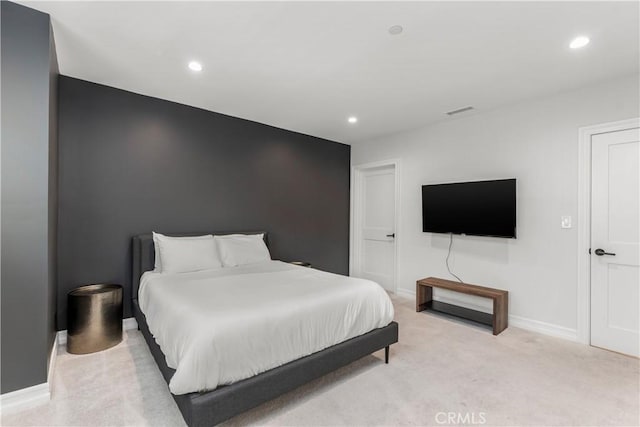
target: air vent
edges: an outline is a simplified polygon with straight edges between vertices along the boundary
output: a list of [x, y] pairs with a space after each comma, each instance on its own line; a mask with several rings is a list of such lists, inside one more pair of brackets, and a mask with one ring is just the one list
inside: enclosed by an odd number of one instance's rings
[[465, 112], [475, 109], [471, 106], [467, 106], [465, 107], [454, 110], [446, 112], [446, 114], [450, 116]]

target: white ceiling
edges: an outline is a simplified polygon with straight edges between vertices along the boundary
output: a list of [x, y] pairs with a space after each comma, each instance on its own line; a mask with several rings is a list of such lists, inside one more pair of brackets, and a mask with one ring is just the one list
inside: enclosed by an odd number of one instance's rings
[[[441, 120], [453, 120], [442, 113], [471, 104], [480, 111], [639, 72], [639, 2], [196, 2], [20, 2], [52, 15], [60, 70], [62, 74], [337, 141], [350, 143], [418, 127]], [[573, 36], [585, 34], [592, 42], [582, 50], [569, 50], [568, 45]], [[205, 68], [199, 75], [187, 69], [188, 60], [200, 60]], [[390, 36], [387, 28], [398, 23], [404, 27], [402, 35]], [[355, 126], [346, 122], [350, 114], [360, 118]]]

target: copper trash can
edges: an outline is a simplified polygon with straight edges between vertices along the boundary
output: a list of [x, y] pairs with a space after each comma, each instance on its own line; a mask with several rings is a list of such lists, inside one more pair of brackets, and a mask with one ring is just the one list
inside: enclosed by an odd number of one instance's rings
[[74, 354], [87, 354], [107, 349], [116, 345], [122, 341], [122, 317], [123, 313], [122, 300], [122, 289], [121, 285], [105, 284], [94, 284], [77, 288], [68, 293], [67, 338], [67, 352]]

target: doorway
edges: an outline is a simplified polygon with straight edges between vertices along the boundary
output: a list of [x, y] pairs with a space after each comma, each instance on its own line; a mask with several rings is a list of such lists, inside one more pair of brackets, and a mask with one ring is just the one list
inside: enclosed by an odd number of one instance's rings
[[352, 169], [351, 251], [350, 274], [355, 277], [370, 279], [378, 283], [388, 292], [395, 293], [397, 289], [397, 248], [399, 236], [397, 224], [399, 202], [399, 181], [398, 183], [399, 160], [386, 161], [355, 166]]
[[582, 303], [583, 321], [579, 331], [582, 339], [588, 344], [636, 357], [640, 357], [640, 121], [636, 119], [581, 129], [581, 169], [582, 177], [580, 190], [583, 196], [581, 207], [584, 227], [580, 242], [582, 275], [580, 284], [587, 288]]

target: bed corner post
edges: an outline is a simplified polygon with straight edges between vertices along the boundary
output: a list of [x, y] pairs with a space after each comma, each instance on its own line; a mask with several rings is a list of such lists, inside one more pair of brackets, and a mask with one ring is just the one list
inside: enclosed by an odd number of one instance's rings
[[388, 364], [389, 362], [389, 354], [390, 346], [386, 346], [385, 349], [385, 364]]

